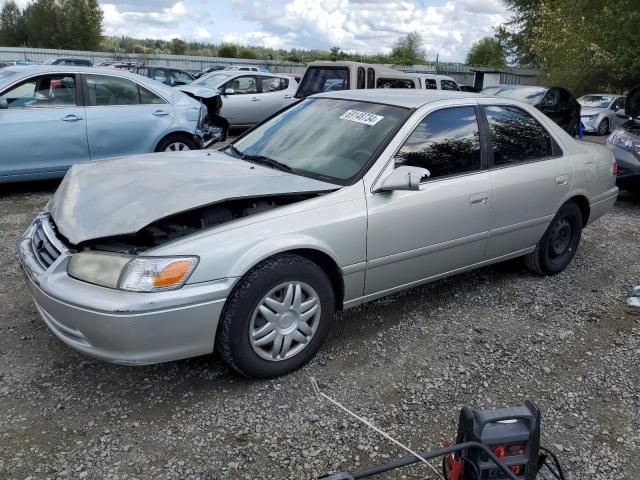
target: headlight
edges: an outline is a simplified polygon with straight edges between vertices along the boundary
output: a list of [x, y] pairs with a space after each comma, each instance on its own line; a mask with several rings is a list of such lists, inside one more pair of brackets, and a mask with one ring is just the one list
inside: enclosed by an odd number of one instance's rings
[[582, 119], [588, 120], [592, 120], [598, 116], [596, 115], [582, 115]]
[[72, 277], [90, 283], [110, 288], [136, 292], [152, 292], [179, 289], [184, 285], [197, 265], [198, 257], [140, 257], [112, 254], [90, 252], [92, 253], [79, 253], [72, 256], [68, 266], [68, 274]]
[[609, 143], [625, 150], [640, 153], [640, 142], [636, 141], [629, 135], [625, 131], [621, 130], [615, 130], [610, 136], [607, 141]]

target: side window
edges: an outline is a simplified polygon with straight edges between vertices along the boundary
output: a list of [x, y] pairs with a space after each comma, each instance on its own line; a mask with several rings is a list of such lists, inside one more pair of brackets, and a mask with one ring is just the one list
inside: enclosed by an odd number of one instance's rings
[[284, 90], [288, 88], [288, 80], [283, 78], [275, 77], [266, 77], [261, 77], [262, 87], [262, 92], [267, 93]]
[[553, 88], [548, 90], [543, 99], [541, 103], [542, 107], [552, 107], [554, 108], [558, 106], [560, 101], [559, 91], [557, 88]]
[[372, 68], [368, 68], [367, 71], [367, 89], [375, 88], [375, 70]]
[[544, 127], [530, 115], [522, 109], [512, 106], [490, 106], [484, 108], [489, 125], [490, 136], [493, 148], [494, 165], [499, 166], [514, 164], [552, 156], [553, 150], [551, 137]]
[[571, 104], [572, 97], [570, 93], [566, 90], [564, 89], [558, 89], [559, 104], [562, 108], [566, 108], [567, 107]]
[[403, 165], [421, 167], [429, 170], [432, 178], [436, 178], [481, 170], [481, 153], [479, 128], [474, 107], [455, 107], [436, 111], [425, 117], [415, 129], [395, 156], [395, 167]]
[[435, 79], [426, 78], [424, 79], [425, 85], [425, 89], [432, 89], [436, 90], [437, 88], [437, 83]]
[[139, 68], [136, 73], [137, 73], [140, 75], [147, 77], [149, 77], [149, 72], [148, 68]]
[[164, 104], [168, 103], [165, 100], [149, 90], [139, 85], [138, 84], [138, 88], [140, 96], [140, 103], [148, 105], [151, 104]]
[[28, 80], [12, 88], [4, 93], [3, 96], [7, 101], [9, 109], [57, 107], [76, 106], [76, 84], [74, 75], [51, 75], [47, 76], [43, 76]]
[[170, 79], [168, 78], [167, 73], [164, 69], [152, 69], [150, 77], [160, 82], [168, 85], [170, 83]]
[[624, 97], [620, 97], [616, 99], [612, 105], [612, 110], [616, 111], [616, 110], [624, 108], [625, 104], [625, 99]]
[[454, 81], [448, 80], [444, 79], [446, 80], [441, 80], [441, 89], [444, 90], [455, 91], [459, 91], [459, 87], [458, 86]]
[[379, 78], [377, 81], [376, 88], [415, 88], [414, 82], [410, 80], [398, 79], [391, 79]]
[[137, 105], [141, 103], [138, 85], [130, 80], [116, 77], [93, 75], [86, 75], [87, 84], [89, 95], [89, 106], [110, 106]]
[[170, 71], [173, 81], [178, 85], [182, 84], [185, 85], [190, 83], [194, 80], [186, 73], [181, 71], [173, 70], [171, 71]]
[[224, 89], [228, 89], [230, 88], [234, 90], [236, 94], [255, 94], [257, 91], [257, 76], [241, 76], [229, 81], [224, 85]]
[[363, 67], [358, 67], [357, 76], [357, 89], [364, 89], [366, 85], [365, 70]]

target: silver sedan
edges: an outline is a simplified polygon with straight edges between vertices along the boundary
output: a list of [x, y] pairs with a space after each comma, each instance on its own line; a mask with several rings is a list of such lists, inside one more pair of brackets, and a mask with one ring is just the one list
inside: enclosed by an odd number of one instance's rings
[[581, 108], [581, 119], [585, 132], [596, 133], [599, 135], [604, 135], [615, 129], [624, 121], [619, 121], [615, 113], [624, 108], [625, 102], [625, 97], [613, 94], [589, 94], [578, 98]]
[[265, 378], [288, 373], [309, 361], [327, 338], [335, 311], [347, 309], [405, 289], [496, 262], [521, 256], [536, 274], [555, 275], [567, 267], [578, 249], [582, 229], [607, 212], [617, 199], [613, 157], [605, 147], [578, 143], [534, 107], [514, 100], [460, 93], [413, 90], [352, 90], [312, 96], [262, 124], [222, 150], [148, 155], [73, 166], [47, 207], [24, 234], [18, 252], [41, 317], [55, 335], [69, 346], [92, 357], [123, 364], [147, 364], [211, 353], [216, 348], [233, 368], [244, 375]]

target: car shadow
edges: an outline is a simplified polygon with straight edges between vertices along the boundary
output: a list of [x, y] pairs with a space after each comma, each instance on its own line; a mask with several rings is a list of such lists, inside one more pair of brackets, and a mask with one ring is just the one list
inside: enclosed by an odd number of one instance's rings
[[12, 183], [2, 184], [0, 190], [0, 196], [21, 195], [52, 193], [57, 189], [61, 182], [61, 179], [53, 179], [51, 180], [43, 180]]

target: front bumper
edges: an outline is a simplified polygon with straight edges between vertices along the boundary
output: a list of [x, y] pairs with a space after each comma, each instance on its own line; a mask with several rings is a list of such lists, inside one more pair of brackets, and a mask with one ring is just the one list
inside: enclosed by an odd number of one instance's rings
[[48, 268], [43, 268], [34, 253], [32, 238], [42, 217], [38, 217], [25, 233], [19, 245], [19, 258], [38, 311], [44, 322], [59, 339], [70, 347], [86, 355], [113, 363], [135, 365], [157, 363], [205, 354], [213, 352], [216, 329], [226, 298], [234, 283], [233, 279], [187, 285], [179, 290], [153, 293], [132, 293], [92, 285], [67, 276], [67, 265], [72, 252], [64, 251]]
[[581, 117], [581, 121], [583, 125], [583, 131], [587, 133], [597, 133], [597, 128], [599, 124], [598, 117], [592, 117], [594, 118], [586, 117]]

